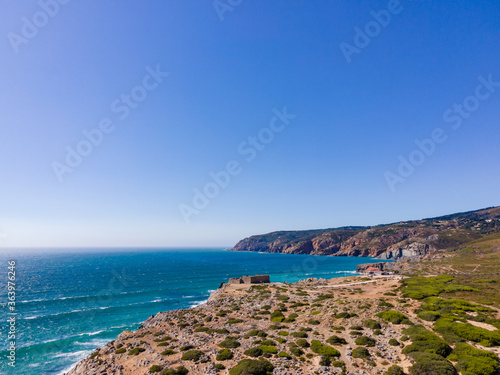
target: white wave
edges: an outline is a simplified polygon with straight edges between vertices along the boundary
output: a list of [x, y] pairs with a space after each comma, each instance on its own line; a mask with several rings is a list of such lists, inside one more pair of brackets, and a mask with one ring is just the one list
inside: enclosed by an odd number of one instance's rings
[[44, 341], [41, 343], [44, 344], [60, 340], [61, 339], [52, 339]]
[[19, 301], [19, 303], [25, 303], [36, 302], [47, 301], [43, 299], [35, 299], [33, 300], [27, 300]]
[[114, 326], [109, 328], [110, 330], [115, 329], [119, 329], [124, 328], [135, 325], [136, 324], [138, 323], [133, 323], [131, 324], [124, 325], [118, 326]]
[[94, 349], [98, 347], [101, 347], [108, 343], [111, 340], [107, 339], [95, 339], [85, 343], [85, 346], [89, 346]]
[[93, 332], [85, 333], [78, 334], [78, 336], [82, 336], [86, 335], [91, 336], [96, 335], [100, 333], [104, 332], [104, 330], [101, 330]]
[[81, 351], [66, 353], [62, 353], [54, 355], [55, 358], [65, 358], [78, 356], [78, 357], [82, 356], [83, 357], [88, 354], [88, 351], [83, 350]]
[[73, 299], [79, 299], [93, 297], [99, 297], [97, 296], [88, 295], [84, 295], [82, 296], [68, 296], [50, 299], [39, 299], [27, 300], [19, 301], [19, 303], [25, 303], [42, 302], [46, 302], [62, 300]]
[[190, 308], [192, 308], [197, 307], [206, 303], [207, 301], [208, 303], [208, 299], [205, 300], [201, 301], [199, 301], [191, 302], [190, 304]]

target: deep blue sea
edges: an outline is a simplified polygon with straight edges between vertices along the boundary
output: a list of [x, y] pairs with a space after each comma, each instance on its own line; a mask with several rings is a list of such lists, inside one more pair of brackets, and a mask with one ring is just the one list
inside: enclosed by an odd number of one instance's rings
[[[124, 330], [136, 330], [148, 317], [161, 311], [192, 307], [203, 303], [211, 292], [230, 277], [237, 277], [248, 274], [269, 274], [274, 282], [293, 282], [310, 277], [334, 278], [355, 273], [356, 264], [378, 261], [371, 258], [325, 257], [318, 256], [231, 252], [220, 249], [165, 249], [161, 250], [122, 251], [112, 250], [70, 252], [64, 253], [50, 251], [10, 256], [0, 255], [0, 373], [21, 375], [28, 374], [61, 374], [96, 348], [112, 340]], [[16, 368], [8, 366], [7, 335], [9, 330], [7, 298], [7, 260], [16, 260]]]

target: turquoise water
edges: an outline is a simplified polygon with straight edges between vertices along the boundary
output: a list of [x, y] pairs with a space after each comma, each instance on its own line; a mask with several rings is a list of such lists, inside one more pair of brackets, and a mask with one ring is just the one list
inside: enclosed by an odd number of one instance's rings
[[[0, 374], [61, 374], [96, 348], [112, 340], [124, 330], [135, 330], [150, 316], [161, 311], [192, 307], [204, 302], [211, 292], [230, 277], [237, 277], [247, 274], [269, 274], [272, 281], [291, 282], [310, 277], [334, 278], [354, 273], [357, 264], [378, 261], [371, 258], [321, 257], [315, 256], [232, 252], [216, 249], [200, 249], [178, 250], [167, 250], [117, 251], [103, 250], [99, 252], [67, 253], [37, 253], [14, 256], [8, 259], [5, 255], [0, 256], [0, 319], [1, 325], [0, 338]], [[7, 263], [9, 259], [15, 259], [17, 264], [16, 287], [17, 337], [16, 368], [7, 366], [7, 335], [9, 328], [7, 309]]]

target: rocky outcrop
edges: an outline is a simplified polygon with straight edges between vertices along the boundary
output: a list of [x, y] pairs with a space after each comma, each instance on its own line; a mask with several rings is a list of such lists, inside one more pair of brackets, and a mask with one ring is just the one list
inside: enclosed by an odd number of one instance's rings
[[361, 264], [357, 266], [356, 271], [358, 273], [363, 273], [366, 269], [371, 268], [376, 268], [382, 271], [392, 272], [400, 270], [399, 269], [399, 265], [398, 263], [390, 262], [385, 262], [383, 263], [369, 263]]
[[419, 242], [415, 242], [402, 247], [395, 245], [390, 247], [383, 253], [378, 257], [381, 259], [404, 260], [407, 261], [415, 261], [420, 260], [434, 251], [429, 244]]

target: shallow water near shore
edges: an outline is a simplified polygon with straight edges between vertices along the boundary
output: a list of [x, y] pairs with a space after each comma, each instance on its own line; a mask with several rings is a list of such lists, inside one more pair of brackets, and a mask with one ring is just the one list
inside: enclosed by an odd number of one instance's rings
[[[16, 343], [17, 348], [15, 368], [7, 366], [7, 297], [5, 292], [1, 294], [0, 301], [1, 336], [0, 349], [0, 373], [21, 375], [28, 374], [61, 374], [96, 348], [112, 340], [124, 330], [136, 330], [148, 317], [161, 311], [193, 307], [206, 301], [212, 291], [229, 278], [255, 274], [270, 274], [272, 282], [293, 282], [311, 277], [322, 278], [344, 277], [354, 274], [358, 264], [381, 261], [373, 258], [361, 258], [233, 252], [217, 249], [167, 249], [132, 251], [103, 250], [98, 252], [89, 250], [78, 253], [41, 252], [16, 256], [8, 259], [2, 254], [0, 260], [7, 270], [7, 260], [15, 259], [17, 263], [16, 308], [18, 313], [16, 325], [17, 332]], [[0, 282], [0, 289], [6, 291], [6, 276]]]

